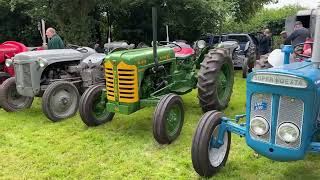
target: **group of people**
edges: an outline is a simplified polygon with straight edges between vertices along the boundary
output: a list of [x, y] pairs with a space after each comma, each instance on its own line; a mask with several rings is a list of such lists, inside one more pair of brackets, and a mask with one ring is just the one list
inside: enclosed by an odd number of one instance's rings
[[[282, 44], [287, 45], [292, 45], [294, 46], [303, 43], [309, 38], [311, 38], [311, 35], [309, 30], [303, 26], [302, 22], [300, 21], [296, 21], [294, 26], [294, 30], [289, 36], [287, 31], [282, 31], [280, 34], [282, 38]], [[271, 33], [269, 29], [264, 29], [263, 32], [262, 36], [259, 39], [259, 51], [260, 55], [263, 55], [268, 53], [271, 52], [272, 38], [272, 37]]]

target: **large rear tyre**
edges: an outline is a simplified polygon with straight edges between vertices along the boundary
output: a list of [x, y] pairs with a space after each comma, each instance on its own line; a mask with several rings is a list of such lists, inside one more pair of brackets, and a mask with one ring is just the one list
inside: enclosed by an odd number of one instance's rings
[[214, 147], [215, 141], [218, 137], [218, 134], [221, 122], [222, 113], [217, 111], [209, 111], [202, 116], [197, 127], [195, 134], [193, 138], [191, 154], [192, 154], [192, 160], [193, 166], [196, 172], [201, 176], [206, 177], [210, 177], [217, 173], [225, 164], [227, 160], [229, 154], [231, 138], [231, 132], [225, 132], [224, 139], [224, 144], [219, 147]]
[[234, 79], [234, 73], [233, 64], [231, 59], [228, 55], [227, 49], [218, 48], [220, 49], [213, 49], [208, 52], [203, 61], [200, 68], [198, 75], [198, 85], [197, 83], [198, 90], [198, 94], [199, 102], [201, 107], [204, 112], [216, 109], [221, 110], [227, 107], [231, 97], [233, 89]]
[[183, 102], [180, 96], [171, 93], [162, 97], [159, 102], [155, 110], [153, 120], [153, 133], [154, 137], [159, 144], [169, 144], [175, 140], [180, 134], [183, 125], [184, 119], [184, 113]]
[[4, 72], [0, 72], [0, 86], [6, 79], [10, 78], [10, 75], [9, 74]]
[[47, 118], [54, 122], [55, 122], [74, 116], [78, 109], [79, 102], [80, 96], [78, 90], [75, 85], [71, 83], [63, 81], [59, 81], [51, 84], [49, 86], [45, 91], [42, 97], [42, 107], [43, 111]]
[[20, 95], [17, 91], [16, 86], [15, 77], [11, 77], [3, 82], [0, 87], [0, 107], [2, 107], [5, 111], [9, 112], [13, 112], [25, 109], [30, 108], [32, 104], [34, 98], [32, 97], [28, 97]]
[[88, 88], [82, 96], [80, 100], [79, 108], [80, 116], [83, 122], [88, 126], [97, 126], [103, 124], [112, 120], [115, 114], [116, 113], [108, 112], [107, 110], [106, 103], [106, 98], [104, 99], [105, 101], [101, 101], [102, 93], [104, 93], [103, 89], [106, 87], [103, 85], [97, 85], [89, 88]]

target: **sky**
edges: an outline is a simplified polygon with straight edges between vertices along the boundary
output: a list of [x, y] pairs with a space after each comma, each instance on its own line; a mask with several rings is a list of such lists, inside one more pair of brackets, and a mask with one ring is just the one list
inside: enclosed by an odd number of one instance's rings
[[311, 8], [316, 8], [320, 1], [320, 0], [278, 0], [278, 3], [274, 4], [269, 4], [264, 7], [269, 8], [278, 8], [288, 5], [296, 5], [294, 4], [300, 5], [304, 7]]

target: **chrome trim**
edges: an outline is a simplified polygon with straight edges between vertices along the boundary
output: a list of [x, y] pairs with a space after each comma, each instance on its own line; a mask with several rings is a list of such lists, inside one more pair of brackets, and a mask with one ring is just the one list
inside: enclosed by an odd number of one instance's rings
[[[300, 88], [307, 88], [308, 86], [308, 82], [304, 79], [300, 77], [293, 75], [284, 74], [278, 73], [273, 73], [259, 72], [252, 75], [251, 81], [257, 83], [274, 85], [279, 86], [289, 87]], [[290, 78], [288, 79], [279, 79], [281, 78]], [[266, 76], [268, 77], [263, 77]], [[283, 83], [281, 82], [284, 81]], [[260, 75], [260, 79], [259, 77]], [[289, 81], [291, 82], [288, 82]]]

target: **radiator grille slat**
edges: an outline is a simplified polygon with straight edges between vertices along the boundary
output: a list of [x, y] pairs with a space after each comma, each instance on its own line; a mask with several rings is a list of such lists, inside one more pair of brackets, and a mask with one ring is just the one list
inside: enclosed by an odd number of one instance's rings
[[114, 86], [115, 82], [114, 81], [114, 77], [113, 66], [111, 62], [110, 61], [106, 63], [105, 64], [105, 72], [106, 82], [107, 98], [108, 100], [115, 101], [115, 91]]
[[117, 70], [118, 74], [118, 86], [119, 98], [119, 102], [129, 103], [133, 103], [138, 101], [138, 84], [137, 71], [137, 67], [132, 65], [128, 65], [122, 62], [118, 64]]
[[280, 99], [279, 104], [278, 117], [277, 124], [277, 128], [283, 123], [287, 122], [294, 123], [300, 130], [300, 138], [295, 142], [291, 143], [287, 143], [283, 141], [277, 136], [276, 137], [276, 142], [275, 142], [277, 145], [286, 147], [291, 148], [299, 148], [301, 143], [301, 131], [303, 123], [304, 104], [302, 100], [296, 98], [285, 96], [281, 96]]
[[31, 75], [30, 64], [28, 63], [24, 64], [15, 64], [15, 69], [17, 85], [21, 87], [32, 87]]
[[[266, 134], [262, 136], [258, 136], [253, 133], [250, 130], [250, 134], [252, 138], [258, 140], [266, 142], [270, 142], [271, 136], [270, 131], [271, 133], [271, 129], [272, 111], [272, 94], [266, 94], [256, 93], [252, 95], [251, 100], [251, 105], [250, 118], [252, 119], [255, 117], [262, 117], [267, 120], [268, 124], [269, 122], [270, 129], [267, 134]], [[262, 107], [264, 108], [259, 108]]]

